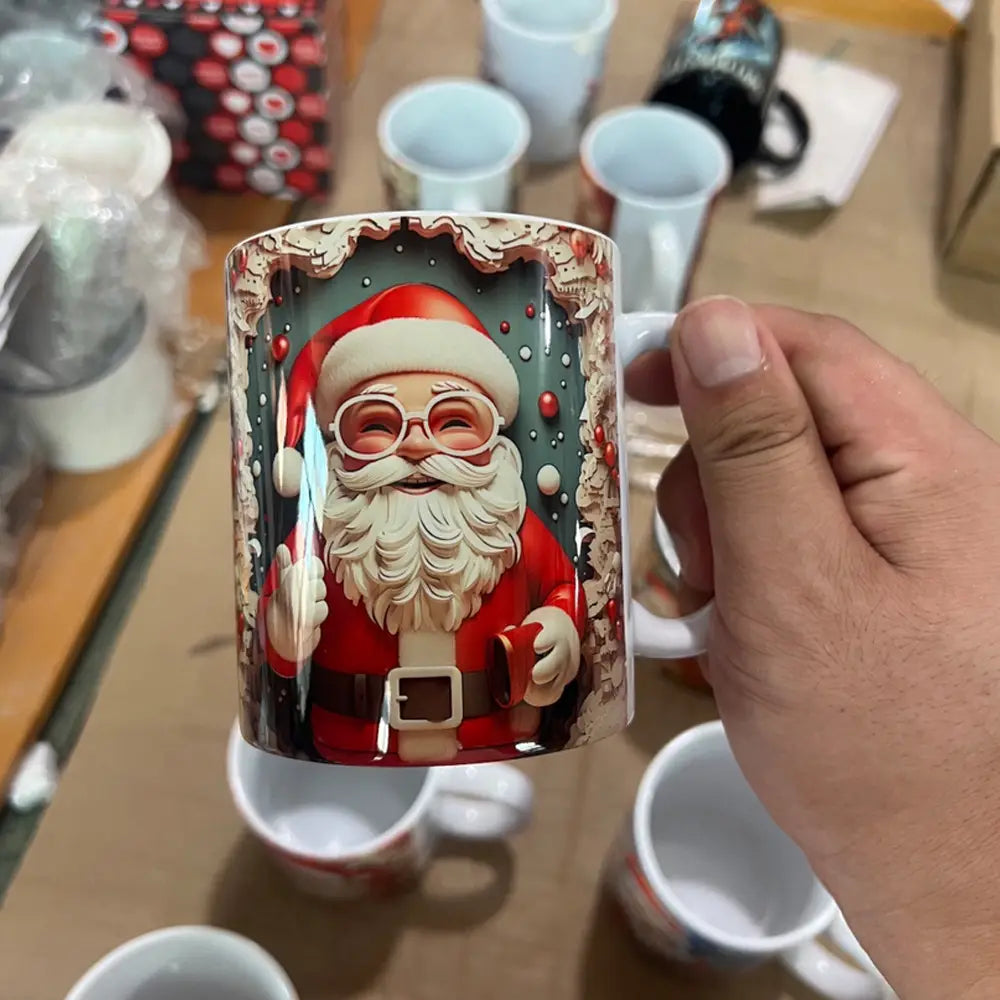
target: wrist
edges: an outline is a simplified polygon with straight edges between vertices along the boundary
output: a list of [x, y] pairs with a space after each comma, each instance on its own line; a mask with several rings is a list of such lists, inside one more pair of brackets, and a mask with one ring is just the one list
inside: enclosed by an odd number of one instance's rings
[[938, 1000], [945, 996], [963, 1000], [993, 1000], [1000, 995], [1000, 911], [995, 904], [1000, 895], [1000, 841], [994, 831], [1000, 830], [1000, 818], [981, 800], [973, 808], [944, 804], [934, 810], [934, 825], [929, 830], [927, 810], [910, 822], [886, 820], [847, 850], [817, 866], [817, 872], [839, 901], [849, 922], [877, 966], [904, 1000]]

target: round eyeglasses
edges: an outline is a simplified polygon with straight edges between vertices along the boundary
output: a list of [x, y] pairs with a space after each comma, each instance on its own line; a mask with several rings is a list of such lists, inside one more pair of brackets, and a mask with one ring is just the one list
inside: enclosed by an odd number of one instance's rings
[[347, 400], [338, 408], [331, 426], [336, 441], [343, 453], [358, 460], [371, 461], [394, 454], [405, 438], [412, 423], [419, 423], [427, 437], [439, 452], [456, 457], [471, 457], [485, 452], [494, 445], [503, 421], [493, 403], [482, 394], [471, 391], [448, 391], [440, 394], [430, 401], [423, 411], [408, 412], [394, 396], [375, 393], [358, 395]]

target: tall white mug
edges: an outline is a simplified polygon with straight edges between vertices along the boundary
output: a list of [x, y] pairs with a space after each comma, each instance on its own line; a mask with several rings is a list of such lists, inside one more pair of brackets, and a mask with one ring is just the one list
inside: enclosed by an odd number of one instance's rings
[[678, 310], [683, 303], [698, 258], [709, 213], [717, 197], [731, 177], [731, 155], [719, 132], [695, 116], [677, 109], [655, 106], [635, 106], [615, 110], [598, 117], [584, 133], [580, 150], [582, 174], [578, 220], [609, 234], [623, 252], [623, 306], [627, 311]]
[[525, 154], [531, 133], [528, 118], [520, 104], [502, 89], [474, 79], [436, 77], [402, 90], [385, 105], [378, 119], [377, 130], [382, 178], [389, 208], [396, 210], [500, 212], [516, 210]]
[[551, 163], [571, 160], [576, 154], [583, 130], [589, 121], [603, 76], [607, 40], [617, 12], [617, 0], [558, 0], [550, 3], [536, 0], [483, 0], [483, 29], [482, 76], [514, 94], [527, 110], [533, 132], [528, 152], [530, 162]]
[[742, 775], [720, 721], [687, 729], [661, 750], [644, 774], [631, 815], [607, 862], [605, 879], [637, 939], [651, 951], [668, 960], [720, 971], [741, 971], [775, 958], [820, 995], [831, 1000], [886, 1000], [886, 985], [872, 968], [866, 971], [843, 960], [816, 940], [838, 922], [839, 909], [812, 871], [802, 851], [776, 826]]

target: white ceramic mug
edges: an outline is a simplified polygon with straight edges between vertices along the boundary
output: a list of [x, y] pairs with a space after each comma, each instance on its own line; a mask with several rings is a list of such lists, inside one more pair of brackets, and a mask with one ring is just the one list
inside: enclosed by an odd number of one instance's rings
[[[129, 328], [110, 357], [99, 359], [101, 367], [85, 381], [68, 387], [36, 389], [0, 385], [0, 399], [11, 405], [34, 431], [42, 447], [49, 467], [66, 472], [93, 472], [122, 465], [142, 452], [161, 436], [170, 424], [175, 400], [172, 367], [160, 343], [160, 334], [142, 308], [130, 319]], [[32, 315], [23, 319], [28, 330], [41, 330], [48, 301], [37, 298], [26, 303]], [[21, 322], [25, 309], [20, 310], [17, 321]]]
[[271, 955], [254, 942], [232, 932], [208, 926], [177, 926], [154, 931], [126, 942], [98, 961], [71, 989], [65, 1000], [176, 1000], [180, 997], [210, 997], [214, 1000], [297, 1000], [298, 995], [286, 973]]
[[381, 172], [390, 209], [474, 212], [507, 211], [515, 209], [523, 162], [530, 138], [530, 128], [526, 112], [514, 98], [498, 88], [474, 79], [440, 78], [428, 80], [401, 91], [385, 105], [379, 117], [377, 131], [381, 155]]
[[815, 940], [831, 928], [839, 916], [836, 904], [816, 878], [800, 849], [775, 825], [741, 773], [720, 722], [711, 722], [683, 732], [659, 752], [644, 774], [630, 819], [608, 860], [605, 877], [639, 942], [663, 958], [722, 971], [741, 971], [778, 957], [794, 974], [821, 995], [836, 1000], [883, 1000], [882, 986], [872, 976], [845, 962]]
[[533, 162], [550, 164], [575, 157], [583, 130], [588, 123], [603, 76], [607, 40], [617, 13], [617, 0], [560, 0], [544, 4], [535, 0], [483, 0], [483, 36], [482, 75], [512, 93], [524, 106], [530, 119], [532, 135], [527, 157]]
[[677, 310], [683, 304], [701, 245], [710, 208], [731, 177], [731, 155], [719, 132], [696, 117], [679, 109], [654, 106], [620, 108], [600, 116], [588, 127], [581, 144], [582, 189], [578, 214], [579, 221], [610, 234], [623, 254], [623, 305], [626, 310]]
[[530, 821], [534, 791], [530, 780], [510, 765], [496, 763], [445, 768], [404, 768], [378, 769], [332, 766], [280, 757], [254, 748], [242, 738], [238, 724], [232, 728], [227, 753], [227, 776], [234, 801], [248, 827], [265, 845], [296, 886], [309, 893], [335, 899], [354, 899], [370, 895], [386, 895], [412, 886], [430, 862], [436, 843], [443, 837], [476, 840], [499, 840], [522, 829]]

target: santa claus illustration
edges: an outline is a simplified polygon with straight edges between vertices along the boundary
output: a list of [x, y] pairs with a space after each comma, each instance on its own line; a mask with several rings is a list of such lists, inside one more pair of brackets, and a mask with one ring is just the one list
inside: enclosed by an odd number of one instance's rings
[[294, 678], [309, 660], [310, 727], [317, 752], [330, 761], [379, 760], [386, 763], [440, 763], [511, 755], [513, 744], [531, 743], [540, 725], [542, 708], [554, 704], [578, 673], [587, 606], [571, 561], [540, 519], [527, 508], [519, 450], [501, 433], [517, 415], [519, 388], [516, 370], [474, 314], [454, 296], [435, 286], [407, 283], [384, 290], [329, 322], [301, 349], [288, 376], [285, 448], [275, 460], [275, 488], [288, 497], [300, 489], [301, 461], [296, 449], [312, 416], [324, 435], [328, 478], [322, 511], [313, 520], [304, 517], [276, 552], [261, 595], [258, 617], [269, 666], [280, 675]]

